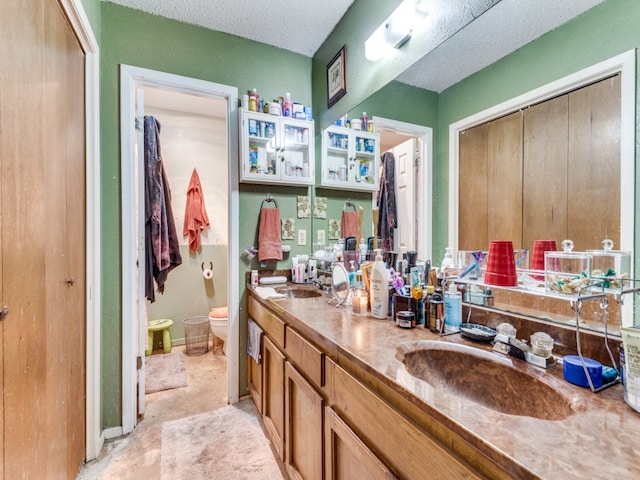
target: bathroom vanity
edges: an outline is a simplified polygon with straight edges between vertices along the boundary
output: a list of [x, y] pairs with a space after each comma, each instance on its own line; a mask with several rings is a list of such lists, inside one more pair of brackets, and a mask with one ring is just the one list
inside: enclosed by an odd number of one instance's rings
[[311, 287], [289, 285], [285, 299], [264, 300], [247, 287], [248, 314], [264, 331], [261, 364], [248, 359], [248, 389], [260, 412], [269, 437], [292, 478], [314, 479], [361, 478], [373, 479], [462, 478], [510, 479], [515, 478], [640, 478], [639, 453], [640, 415], [624, 402], [622, 386], [618, 384], [596, 394], [562, 380], [561, 365], [546, 370], [490, 351], [492, 345], [472, 342], [457, 335], [441, 337], [420, 326], [413, 329], [400, 329], [391, 321], [353, 314], [350, 308], [328, 304], [330, 297]]

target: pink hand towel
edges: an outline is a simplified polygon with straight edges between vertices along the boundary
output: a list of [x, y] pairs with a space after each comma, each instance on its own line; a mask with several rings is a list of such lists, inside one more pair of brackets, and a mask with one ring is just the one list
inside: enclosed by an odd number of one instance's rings
[[343, 211], [342, 216], [342, 234], [343, 238], [354, 237], [356, 238], [356, 242], [359, 242], [360, 238], [357, 238], [359, 234], [359, 220], [358, 213], [354, 211]]
[[262, 208], [260, 212], [258, 239], [258, 255], [259, 261], [281, 261], [283, 257], [280, 230], [280, 222], [279, 209], [275, 208]]

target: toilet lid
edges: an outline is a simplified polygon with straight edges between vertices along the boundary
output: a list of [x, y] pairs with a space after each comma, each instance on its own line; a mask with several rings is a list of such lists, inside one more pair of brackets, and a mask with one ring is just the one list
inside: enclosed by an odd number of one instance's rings
[[210, 319], [211, 318], [227, 318], [228, 316], [228, 307], [224, 306], [226, 307], [216, 307], [212, 308], [209, 314]]

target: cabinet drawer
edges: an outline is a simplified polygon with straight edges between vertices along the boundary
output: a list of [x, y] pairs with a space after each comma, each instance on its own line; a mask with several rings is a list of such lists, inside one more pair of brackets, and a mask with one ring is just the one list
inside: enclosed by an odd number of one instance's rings
[[320, 389], [324, 384], [324, 374], [323, 370], [324, 360], [324, 354], [289, 327], [286, 327], [286, 345], [285, 352], [288, 359], [311, 382], [315, 388]]
[[249, 295], [248, 302], [248, 314], [253, 319], [280, 350], [284, 350], [285, 340], [285, 324], [277, 317], [263, 306], [254, 298]]

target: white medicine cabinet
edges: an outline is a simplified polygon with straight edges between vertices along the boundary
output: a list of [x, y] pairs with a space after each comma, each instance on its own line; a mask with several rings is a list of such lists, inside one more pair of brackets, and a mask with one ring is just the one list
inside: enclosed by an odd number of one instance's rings
[[280, 184], [293, 185], [313, 185], [315, 180], [314, 122], [256, 112], [251, 112], [240, 109], [239, 121], [240, 125], [240, 181], [248, 183]]
[[369, 191], [377, 191], [379, 186], [380, 142], [379, 134], [375, 133], [336, 126], [330, 126], [323, 131], [322, 140], [322, 165], [321, 186], [330, 188]]

